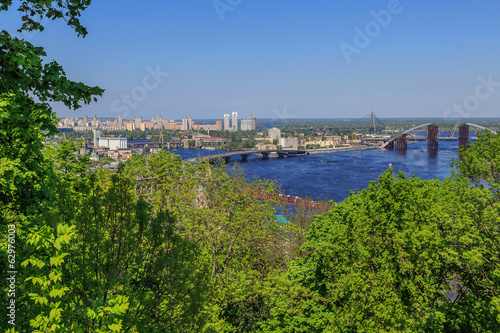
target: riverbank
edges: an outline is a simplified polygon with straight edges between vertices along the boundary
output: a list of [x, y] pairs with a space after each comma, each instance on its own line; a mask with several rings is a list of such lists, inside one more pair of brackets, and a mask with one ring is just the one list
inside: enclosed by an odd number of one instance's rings
[[361, 146], [341, 147], [328, 148], [312, 149], [310, 149], [306, 150], [309, 155], [319, 154], [330, 153], [344, 152], [351, 151], [356, 151], [373, 149], [377, 149], [380, 147], [378, 146], [366, 146]]

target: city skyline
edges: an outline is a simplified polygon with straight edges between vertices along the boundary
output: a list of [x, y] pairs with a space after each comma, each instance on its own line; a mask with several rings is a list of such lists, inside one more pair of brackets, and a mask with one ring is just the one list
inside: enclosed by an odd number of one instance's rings
[[[247, 131], [256, 130], [256, 118], [251, 114], [249, 118], [238, 120], [238, 112], [233, 110], [232, 115], [231, 126], [229, 126], [229, 115], [224, 113], [224, 123], [220, 119], [193, 119], [188, 115], [184, 115], [181, 120], [164, 118], [161, 114], [148, 120], [139, 115], [132, 119], [125, 118], [121, 115], [115, 118], [111, 117], [98, 117], [94, 115], [91, 120], [86, 114], [82, 117], [62, 117], [58, 120], [57, 127], [61, 129], [73, 129], [76, 131], [88, 131], [96, 129], [100, 129], [118, 131], [131, 131], [138, 130], [142, 131], [154, 129], [178, 130], [186, 131], [199, 130], [201, 129], [208, 130]], [[195, 124], [195, 120], [201, 123]], [[211, 123], [215, 121], [215, 125]]]
[[[91, 116], [132, 119], [139, 114], [146, 119], [162, 114], [167, 119], [180, 119], [189, 113], [193, 119], [223, 119], [221, 115], [237, 110], [241, 114], [280, 121], [299, 118], [361, 118], [373, 110], [381, 118], [450, 117], [495, 117], [500, 115], [500, 71], [496, 63], [500, 53], [500, 23], [497, 18], [500, 4], [492, 0], [477, 2], [461, 0], [448, 4], [420, 1], [363, 1], [342, 3], [316, 2], [314, 6], [304, 3], [230, 2], [221, 0], [217, 2], [177, 3], [153, 2], [154, 7], [140, 6], [130, 1], [114, 2], [94, 2], [82, 15], [82, 21], [90, 33], [85, 39], [80, 38], [61, 22], [45, 21], [45, 32], [25, 32], [18, 35], [37, 46], [43, 46], [48, 54], [47, 60], [56, 60], [66, 71], [68, 78], [107, 89], [104, 96], [97, 102], [76, 111], [68, 110], [61, 105], [54, 104], [54, 110], [60, 118]], [[20, 13], [13, 11], [0, 13], [3, 26], [12, 32], [20, 26]]]

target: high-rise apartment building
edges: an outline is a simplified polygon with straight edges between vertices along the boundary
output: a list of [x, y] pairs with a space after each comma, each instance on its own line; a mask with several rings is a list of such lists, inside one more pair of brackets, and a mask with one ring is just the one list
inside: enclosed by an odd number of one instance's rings
[[93, 132], [93, 138], [94, 144], [94, 148], [99, 147], [99, 139], [101, 135], [101, 131], [96, 129], [94, 129]]
[[272, 140], [276, 139], [278, 140], [281, 136], [281, 130], [277, 128], [273, 127], [275, 128], [268, 129], [268, 135]]
[[184, 131], [188, 131], [192, 129], [193, 122], [190, 116], [184, 116], [182, 119], [182, 130]]
[[121, 115], [119, 115], [117, 120], [118, 124], [118, 126], [121, 126], [119, 127], [123, 126], [123, 116]]
[[135, 119], [135, 129], [139, 129], [141, 128], [141, 124], [143, 120], [141, 116], [136, 116]]
[[243, 119], [242, 121], [241, 119], [241, 131], [246, 131], [251, 130], [251, 121], [247, 119]]
[[180, 123], [180, 124], [172, 120], [165, 120], [163, 126], [164, 124], [164, 129], [169, 130], [177, 130], [182, 129], [182, 123]]
[[222, 130], [222, 121], [218, 120], [216, 122], [216, 129], [218, 130]]
[[229, 114], [224, 114], [224, 130], [230, 130], [230, 118]]
[[232, 114], [232, 125], [231, 123], [232, 129], [233, 131], [237, 131], [238, 129], [238, 115], [236, 111], [233, 111]]
[[159, 129], [163, 129], [163, 120], [161, 116], [162, 115], [158, 115], [156, 122], [157, 128]]
[[135, 129], [135, 122], [131, 121], [126, 121], [125, 124], [126, 130], [129, 131], [134, 131]]
[[251, 129], [249, 130], [256, 130], [256, 118], [251, 115], [253, 114], [251, 114], [249, 119], [251, 122]]
[[241, 121], [241, 130], [243, 131], [256, 130], [256, 118], [251, 116], [250, 118], [246, 119]]

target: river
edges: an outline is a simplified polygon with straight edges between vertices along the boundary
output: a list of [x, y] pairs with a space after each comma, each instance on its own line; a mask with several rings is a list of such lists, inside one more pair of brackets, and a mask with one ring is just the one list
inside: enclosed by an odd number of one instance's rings
[[[368, 186], [371, 181], [376, 180], [381, 173], [388, 169], [390, 162], [395, 173], [402, 171], [408, 176], [414, 175], [425, 180], [434, 178], [443, 179], [451, 175], [451, 163], [453, 158], [458, 159], [458, 141], [440, 141], [437, 153], [429, 154], [427, 150], [427, 141], [409, 144], [406, 151], [377, 149], [309, 155], [301, 157], [275, 158], [264, 160], [251, 155], [248, 162], [239, 163], [247, 172], [247, 179], [251, 180], [255, 175], [264, 179], [273, 179], [280, 183], [283, 193], [300, 196], [309, 196], [313, 199], [320, 200], [324, 199], [339, 202], [344, 200], [353, 191], [358, 191]], [[213, 154], [220, 151], [178, 149], [177, 153], [183, 158], [190, 158], [211, 153]], [[229, 165], [239, 162], [240, 158], [236, 156], [231, 159]]]

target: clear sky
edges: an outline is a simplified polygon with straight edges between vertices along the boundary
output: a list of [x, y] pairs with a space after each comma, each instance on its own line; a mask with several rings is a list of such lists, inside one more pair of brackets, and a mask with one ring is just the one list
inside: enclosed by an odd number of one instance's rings
[[[83, 14], [82, 19], [90, 34], [82, 40], [63, 22], [48, 21], [45, 32], [20, 34], [34, 44], [45, 47], [49, 60], [54, 59], [64, 67], [70, 79], [102, 87], [107, 91], [98, 102], [74, 111], [57, 104], [53, 105], [59, 117], [76, 116], [116, 117], [121, 114], [129, 120], [140, 114], [147, 120], [160, 114], [165, 119], [180, 119], [184, 114], [196, 118], [222, 119], [224, 113], [238, 111], [240, 119], [253, 115], [260, 118], [360, 118], [374, 111], [379, 118], [405, 117], [500, 117], [500, 1], [496, 0], [366, 0], [346, 1], [224, 0], [158, 1], [104, 0], [94, 2]], [[12, 10], [0, 13], [0, 27], [14, 34], [20, 25], [19, 12]]]

